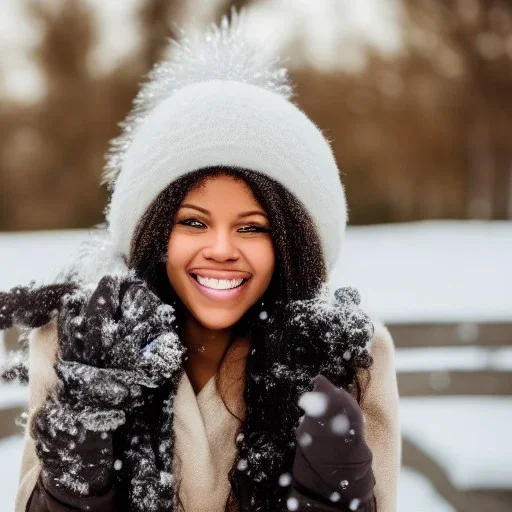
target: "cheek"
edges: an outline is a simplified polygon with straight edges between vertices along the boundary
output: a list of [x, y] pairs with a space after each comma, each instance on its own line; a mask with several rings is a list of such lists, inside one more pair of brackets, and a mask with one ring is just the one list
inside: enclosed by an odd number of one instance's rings
[[167, 248], [167, 253], [166, 266], [169, 279], [173, 286], [176, 278], [186, 265], [193, 249], [190, 247], [190, 243], [187, 243], [179, 234], [171, 233]]
[[269, 240], [264, 243], [259, 244], [250, 251], [250, 260], [252, 266], [261, 277], [265, 281], [269, 282], [275, 267], [275, 253], [272, 242]]

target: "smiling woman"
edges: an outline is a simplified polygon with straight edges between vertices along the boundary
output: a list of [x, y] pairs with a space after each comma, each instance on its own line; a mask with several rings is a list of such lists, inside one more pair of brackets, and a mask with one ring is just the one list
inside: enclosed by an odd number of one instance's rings
[[92, 270], [78, 263], [65, 276], [65, 282], [33, 290], [22, 286], [0, 295], [0, 329], [17, 323], [30, 328], [29, 417], [16, 512], [118, 511], [143, 512], [282, 512], [286, 510], [393, 512], [400, 455], [396, 377], [393, 364], [393, 343], [388, 332], [361, 311], [358, 290], [346, 287], [331, 293], [326, 280], [342, 248], [347, 217], [345, 195], [331, 147], [319, 129], [290, 101], [291, 87], [285, 70], [266, 60], [244, 40], [243, 24], [233, 14], [233, 20], [176, 46], [173, 57], [156, 68], [139, 94], [120, 138], [115, 142], [104, 177], [111, 187], [104, 244], [95, 247]]
[[241, 180], [228, 175], [219, 175], [205, 179], [188, 192], [176, 215], [168, 243], [166, 268], [169, 282], [185, 307], [184, 342], [190, 349], [187, 367], [188, 375], [196, 394], [218, 369], [220, 360], [230, 343], [232, 328], [248, 310], [258, 301], [270, 284], [275, 264], [274, 250], [266, 216], [247, 185]]

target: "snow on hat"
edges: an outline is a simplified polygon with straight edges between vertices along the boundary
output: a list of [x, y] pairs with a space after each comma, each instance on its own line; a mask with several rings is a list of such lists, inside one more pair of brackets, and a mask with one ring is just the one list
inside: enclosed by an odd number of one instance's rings
[[187, 35], [183, 30], [181, 41], [171, 41], [171, 56], [156, 65], [134, 101], [134, 108], [122, 125], [123, 133], [113, 143], [102, 180], [113, 191], [105, 212], [112, 248], [118, 257], [128, 258], [132, 239], [138, 223], [155, 198], [174, 180], [192, 171], [211, 166], [228, 166], [245, 168], [263, 173], [283, 185], [300, 201], [311, 216], [320, 238], [327, 270], [331, 270], [339, 254], [343, 241], [347, 218], [346, 200], [335, 159], [329, 143], [312, 121], [291, 101], [292, 89], [286, 68], [281, 67], [279, 57], [269, 57], [250, 45], [245, 35], [245, 16], [233, 11], [231, 24], [225, 16], [218, 27], [213, 25], [203, 33]]

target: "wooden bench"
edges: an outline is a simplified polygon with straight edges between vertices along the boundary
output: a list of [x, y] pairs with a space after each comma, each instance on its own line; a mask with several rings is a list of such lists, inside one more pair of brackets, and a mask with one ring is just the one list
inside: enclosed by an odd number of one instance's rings
[[[467, 370], [399, 371], [397, 375], [400, 397], [474, 396], [512, 396], [512, 371], [481, 368], [475, 371]], [[462, 323], [440, 324], [418, 323], [414, 324], [387, 324], [393, 337], [398, 354], [401, 349], [417, 349], [451, 347], [483, 347], [490, 350], [512, 346], [512, 323]], [[440, 464], [404, 435], [403, 441], [402, 464], [424, 475], [440, 495], [456, 510], [462, 512], [508, 512], [512, 510], [512, 489], [502, 490], [481, 488], [469, 490], [461, 490], [456, 488]], [[510, 442], [506, 439], [495, 442]]]

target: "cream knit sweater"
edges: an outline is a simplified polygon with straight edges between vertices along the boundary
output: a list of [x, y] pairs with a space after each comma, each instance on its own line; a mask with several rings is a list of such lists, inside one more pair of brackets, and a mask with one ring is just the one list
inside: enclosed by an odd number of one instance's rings
[[[236, 454], [235, 434], [240, 422], [230, 414], [216, 390], [213, 377], [196, 395], [185, 372], [180, 381], [175, 401], [175, 415], [174, 426], [176, 439], [175, 462], [181, 482], [179, 496], [186, 512], [222, 512], [230, 490], [227, 474]], [[392, 338], [384, 326], [377, 322], [374, 336], [371, 341], [371, 351], [374, 361], [370, 374], [371, 379], [367, 386], [362, 406], [366, 422], [366, 438], [373, 454], [373, 468], [376, 480], [375, 490], [378, 512], [396, 512], [396, 490], [401, 458], [401, 448], [397, 383], [394, 365], [394, 348]], [[56, 377], [53, 366], [57, 356], [57, 336], [55, 319], [46, 325], [30, 332], [29, 385], [29, 415], [33, 414], [43, 403], [48, 393], [56, 385]], [[19, 486], [16, 498], [15, 512], [25, 512], [26, 505], [38, 478], [40, 467], [34, 448], [34, 443], [26, 431]]]

